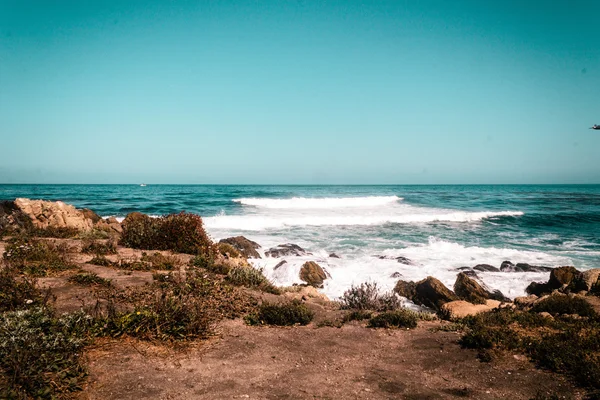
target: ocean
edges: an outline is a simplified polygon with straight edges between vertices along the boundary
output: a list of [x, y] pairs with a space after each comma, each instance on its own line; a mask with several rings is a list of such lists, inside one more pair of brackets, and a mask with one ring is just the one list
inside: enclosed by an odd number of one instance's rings
[[[300, 283], [298, 273], [301, 265], [308, 260], [318, 262], [330, 275], [322, 291], [331, 298], [336, 298], [352, 285], [367, 281], [376, 282], [384, 290], [392, 289], [398, 279], [417, 280], [433, 275], [451, 288], [459, 269], [484, 263], [499, 267], [503, 261], [553, 267], [571, 264], [580, 269], [600, 268], [600, 185], [454, 185], [334, 186], [222, 185], [46, 185], [0, 185], [0, 199], [26, 198], [64, 201], [80, 208], [90, 208], [105, 217], [114, 216], [121, 218], [134, 211], [157, 215], [186, 211], [202, 215], [207, 230], [214, 240], [241, 235], [259, 243], [265, 249], [283, 243], [296, 243], [313, 254], [309, 256], [285, 258], [288, 263], [274, 269], [280, 259], [264, 258], [252, 261], [277, 285]], [[479, 277], [488, 286], [512, 297], [523, 295], [525, 287], [533, 280], [547, 280], [548, 273], [478, 272]], [[395, 258], [401, 256], [410, 259], [413, 265], [400, 264]], [[333, 252], [340, 258], [328, 257]]]

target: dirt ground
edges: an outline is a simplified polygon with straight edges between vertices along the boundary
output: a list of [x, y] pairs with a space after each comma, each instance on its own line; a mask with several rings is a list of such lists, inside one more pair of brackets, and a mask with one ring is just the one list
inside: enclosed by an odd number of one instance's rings
[[224, 399], [231, 398], [276, 399], [530, 399], [539, 394], [558, 394], [560, 398], [579, 399], [582, 395], [561, 376], [538, 370], [522, 356], [507, 355], [490, 363], [479, 362], [474, 351], [461, 349], [457, 343], [457, 333], [430, 330], [440, 322], [423, 322], [414, 330], [377, 330], [365, 328], [356, 323], [346, 325], [341, 328], [308, 326], [290, 328], [248, 327], [240, 319], [223, 324], [221, 337], [204, 343], [178, 349], [168, 349], [133, 340], [104, 342], [89, 351], [90, 382], [85, 394], [88, 399]]
[[[445, 322], [419, 322], [419, 327], [412, 330], [369, 329], [357, 322], [346, 324], [342, 327], [317, 327], [319, 321], [334, 319], [341, 312], [331, 303], [312, 296], [306, 302], [316, 313], [315, 321], [308, 326], [287, 328], [246, 326], [241, 319], [224, 321], [213, 339], [178, 346], [127, 339], [98, 339], [86, 352], [89, 379], [86, 387], [79, 397], [83, 399], [364, 399], [533, 399], [537, 394], [558, 396], [567, 399], [581, 399], [583, 394], [562, 376], [537, 369], [523, 356], [508, 354], [489, 363], [479, 362], [474, 351], [462, 349], [458, 344], [459, 333], [432, 330]], [[67, 277], [72, 271], [61, 275], [39, 279], [41, 286], [50, 287], [56, 297], [55, 306], [59, 311], [70, 311], [94, 305], [95, 298], [89, 289], [68, 282]], [[111, 280], [116, 287], [140, 286], [152, 282], [151, 272], [131, 272], [88, 264], [92, 256], [78, 253], [72, 257], [80, 268]], [[107, 257], [111, 259], [140, 257], [141, 251], [119, 248], [119, 254]], [[0, 253], [5, 245], [0, 241]]]

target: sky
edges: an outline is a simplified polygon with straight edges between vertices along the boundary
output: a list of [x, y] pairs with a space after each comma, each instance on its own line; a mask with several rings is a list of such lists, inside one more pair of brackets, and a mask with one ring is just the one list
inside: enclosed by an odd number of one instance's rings
[[600, 131], [587, 129], [600, 119], [600, 1], [471, 0], [278, 1], [118, 1], [0, 0], [0, 183], [110, 183], [305, 184], [600, 183]]

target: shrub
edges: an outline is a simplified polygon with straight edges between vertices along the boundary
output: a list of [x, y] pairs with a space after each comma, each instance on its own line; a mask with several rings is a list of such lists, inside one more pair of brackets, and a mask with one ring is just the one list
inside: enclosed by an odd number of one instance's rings
[[353, 286], [349, 289], [345, 291], [340, 300], [342, 304], [343, 309], [369, 310], [382, 311], [387, 311], [396, 309], [401, 307], [401, 301], [395, 293], [388, 293], [380, 294], [376, 283], [365, 282], [358, 286]]
[[83, 253], [99, 255], [117, 254], [117, 247], [115, 242], [111, 240], [102, 241], [85, 239], [82, 246], [82, 251]]
[[185, 213], [175, 214], [157, 218], [153, 218], [140, 213], [130, 213], [122, 223], [123, 232], [121, 238], [121, 245], [146, 250], [170, 250], [181, 253], [194, 254], [215, 255], [215, 250], [214, 246], [203, 227], [202, 219], [199, 215]]
[[49, 292], [44, 293], [38, 287], [35, 279], [27, 276], [17, 277], [17, 272], [12, 268], [5, 266], [0, 269], [0, 312], [12, 311], [45, 304], [48, 299]]
[[533, 312], [547, 312], [553, 315], [570, 314], [576, 314], [585, 317], [591, 317], [596, 316], [596, 313], [591, 305], [585, 299], [578, 297], [572, 297], [565, 295], [552, 295], [534, 305], [532, 309]]
[[6, 262], [11, 266], [16, 267], [19, 271], [36, 276], [44, 276], [49, 273], [58, 272], [74, 268], [74, 265], [69, 261], [68, 254], [70, 250], [66, 244], [55, 244], [51, 242], [27, 237], [19, 237], [10, 241], [6, 248], [3, 256]]
[[141, 261], [143, 262], [150, 263], [154, 269], [163, 270], [172, 270], [177, 268], [179, 262], [178, 258], [174, 256], [164, 255], [162, 253], [156, 252], [152, 254], [148, 254], [144, 252], [142, 254]]
[[228, 243], [220, 242], [216, 245], [221, 255], [228, 257], [235, 258], [241, 257], [242, 256], [240, 252], [234, 247]]
[[4, 394], [0, 388], [0, 397], [9, 396], [16, 393], [18, 398], [56, 398], [81, 389], [81, 385], [86, 376], [86, 372], [80, 361], [83, 347], [86, 343], [86, 331], [91, 323], [91, 318], [83, 313], [78, 313], [57, 317], [46, 307], [36, 307], [26, 310], [6, 312], [0, 316], [0, 367], [8, 384]]
[[101, 266], [109, 267], [114, 265], [114, 263], [105, 257], [101, 255], [97, 256], [96, 256], [89, 261], [87, 262], [90, 264]]
[[49, 226], [45, 228], [34, 228], [30, 229], [28, 233], [32, 236], [38, 237], [53, 238], [73, 238], [79, 236], [80, 232], [77, 228], [67, 227], [55, 227]]
[[418, 315], [410, 310], [404, 309], [399, 309], [394, 311], [387, 311], [374, 316], [369, 319], [368, 327], [375, 328], [417, 328]]
[[92, 286], [96, 285], [101, 286], [105, 286], [107, 287], [111, 285], [111, 281], [100, 277], [96, 273], [90, 272], [81, 272], [68, 278], [68, 281], [74, 283], [81, 285], [88, 286]]
[[281, 292], [263, 275], [262, 269], [257, 269], [250, 266], [238, 266], [230, 269], [227, 275], [227, 280], [233, 284], [257, 288], [266, 292], [278, 294]]
[[216, 262], [213, 257], [205, 255], [198, 255], [191, 260], [191, 265], [198, 268], [202, 268], [210, 272], [217, 274], [223, 275], [227, 275], [230, 270], [230, 266], [226, 264]]
[[371, 311], [361, 310], [355, 310], [350, 312], [343, 317], [343, 322], [358, 321], [366, 320], [371, 318], [373, 314]]
[[307, 306], [296, 300], [294, 301], [283, 303], [268, 303], [266, 302], [260, 305], [257, 313], [246, 316], [246, 322], [251, 325], [261, 324], [283, 326], [302, 325], [306, 325], [312, 321], [314, 314]]

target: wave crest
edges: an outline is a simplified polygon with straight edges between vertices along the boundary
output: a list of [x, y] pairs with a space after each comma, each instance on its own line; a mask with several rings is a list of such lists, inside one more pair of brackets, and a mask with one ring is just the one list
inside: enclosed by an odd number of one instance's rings
[[403, 199], [397, 196], [368, 196], [366, 197], [341, 197], [313, 198], [295, 197], [288, 199], [256, 198], [245, 198], [235, 199], [232, 201], [245, 205], [273, 209], [317, 209], [340, 208], [363, 207], [371, 207], [380, 206], [397, 202]]

